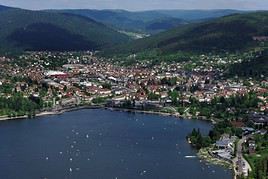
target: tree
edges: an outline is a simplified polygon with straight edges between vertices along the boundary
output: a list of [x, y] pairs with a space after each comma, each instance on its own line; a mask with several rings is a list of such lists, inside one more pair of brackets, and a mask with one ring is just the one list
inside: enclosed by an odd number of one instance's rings
[[102, 87], [106, 89], [111, 89], [112, 87], [113, 86], [109, 83], [106, 83], [102, 84]]
[[151, 100], [158, 100], [160, 97], [161, 96], [154, 93], [150, 92], [148, 95], [148, 99]]
[[174, 90], [175, 91], [170, 91], [169, 93], [170, 99], [171, 97], [172, 103], [173, 105], [177, 105], [178, 101], [179, 100], [177, 100], [179, 95], [178, 91]]

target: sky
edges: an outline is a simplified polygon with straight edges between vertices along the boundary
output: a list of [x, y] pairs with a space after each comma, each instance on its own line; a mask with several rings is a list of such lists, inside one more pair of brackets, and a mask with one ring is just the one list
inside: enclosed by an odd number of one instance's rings
[[268, 10], [268, 0], [0, 0], [0, 4], [9, 6], [35, 10], [46, 9], [122, 9], [136, 11], [144, 10], [163, 9], [229, 9], [252, 10]]

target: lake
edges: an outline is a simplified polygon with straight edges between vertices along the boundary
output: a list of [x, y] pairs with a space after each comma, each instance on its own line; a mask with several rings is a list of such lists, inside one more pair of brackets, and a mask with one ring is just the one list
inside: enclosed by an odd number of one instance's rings
[[210, 165], [203, 161], [197, 158], [188, 158], [184, 156], [196, 156], [196, 151], [186, 142], [186, 136], [194, 128], [198, 128], [204, 133], [208, 133], [212, 126], [209, 122], [194, 120], [181, 120], [171, 117], [113, 111], [98, 109], [87, 109], [78, 111], [70, 112], [60, 115], [40, 117], [35, 119], [26, 120], [6, 121], [0, 123], [0, 139], [1, 143], [0, 152], [0, 178], [6, 179], [13, 178], [27, 179], [34, 178], [46, 178], [50, 179], [73, 178], [120, 179], [134, 179], [138, 178], [155, 179], [167, 179], [171, 178], [192, 179], [219, 179], [232, 178], [232, 171], [219, 166]]

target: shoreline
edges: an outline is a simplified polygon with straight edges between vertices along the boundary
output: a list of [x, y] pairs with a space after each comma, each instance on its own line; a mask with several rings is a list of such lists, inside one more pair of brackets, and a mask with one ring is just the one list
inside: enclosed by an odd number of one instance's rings
[[86, 106], [77, 106], [69, 107], [58, 109], [53, 109], [48, 111], [44, 111], [37, 113], [34, 117], [30, 118], [28, 115], [12, 117], [4, 116], [0, 116], [0, 122], [3, 121], [14, 120], [27, 119], [34, 119], [40, 117], [54, 115], [59, 115], [68, 112], [80, 110], [87, 109], [100, 109], [104, 107], [102, 106], [88, 106], [84, 105]]
[[120, 108], [109, 107], [105, 107], [103, 108], [109, 110], [114, 111], [118, 111], [134, 113], [149, 114], [155, 115], [166, 116], [174, 117], [179, 119], [183, 119], [198, 120], [206, 121], [208, 122], [215, 123], [216, 121], [212, 119], [208, 119], [204, 117], [200, 116], [198, 117], [194, 117], [190, 116], [180, 115], [180, 114], [176, 112], [177, 113], [169, 113], [157, 111], [141, 110], [136, 109]]
[[233, 175], [232, 178], [236, 179], [235, 176], [235, 165], [234, 167], [233, 162], [224, 160], [224, 159], [219, 158], [212, 155], [211, 155], [210, 151], [210, 147], [206, 147], [208, 148], [203, 148], [198, 151], [197, 153], [197, 157], [202, 160], [209, 164], [221, 166], [225, 168], [225, 169], [232, 170], [233, 173], [231, 174]]
[[210, 122], [215, 123], [215, 120], [211, 119], [208, 119], [204, 117], [197, 117], [195, 118], [191, 116], [187, 116], [181, 115], [178, 113], [169, 113], [157, 111], [141, 110], [137, 109], [121, 108], [111, 107], [107, 107], [103, 105], [85, 105], [83, 106], [74, 106], [57, 109], [53, 109], [48, 111], [43, 111], [38, 113], [33, 117], [32, 118], [27, 115], [21, 116], [12, 117], [4, 116], [0, 116], [0, 122], [3, 121], [13, 120], [28, 119], [33, 119], [39, 117], [53, 115], [58, 115], [68, 112], [86, 109], [102, 109], [114, 111], [128, 112], [133, 113], [151, 114], [154, 115], [167, 116], [174, 117], [180, 119], [190, 119], [201, 120]]

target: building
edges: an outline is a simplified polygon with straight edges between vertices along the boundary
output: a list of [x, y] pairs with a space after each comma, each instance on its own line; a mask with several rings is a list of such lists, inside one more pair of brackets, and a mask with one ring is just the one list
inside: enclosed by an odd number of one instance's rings
[[249, 140], [248, 143], [248, 152], [251, 156], [251, 154], [255, 154], [256, 146], [256, 144], [254, 140]]
[[230, 147], [231, 143], [230, 139], [222, 139], [217, 141], [216, 140], [215, 146], [219, 149], [225, 149], [229, 147]]
[[254, 36], [253, 39], [255, 41], [268, 41], [268, 36]]
[[45, 74], [46, 77], [52, 78], [56, 78], [63, 79], [68, 78], [68, 74], [60, 71], [47, 71]]
[[217, 141], [216, 140], [215, 146], [219, 149], [224, 149], [233, 148], [233, 144], [236, 139], [235, 136], [229, 137], [229, 135], [227, 134], [223, 134], [221, 138]]
[[254, 114], [249, 117], [250, 119], [256, 127], [263, 127], [268, 125], [268, 116], [259, 114]]

